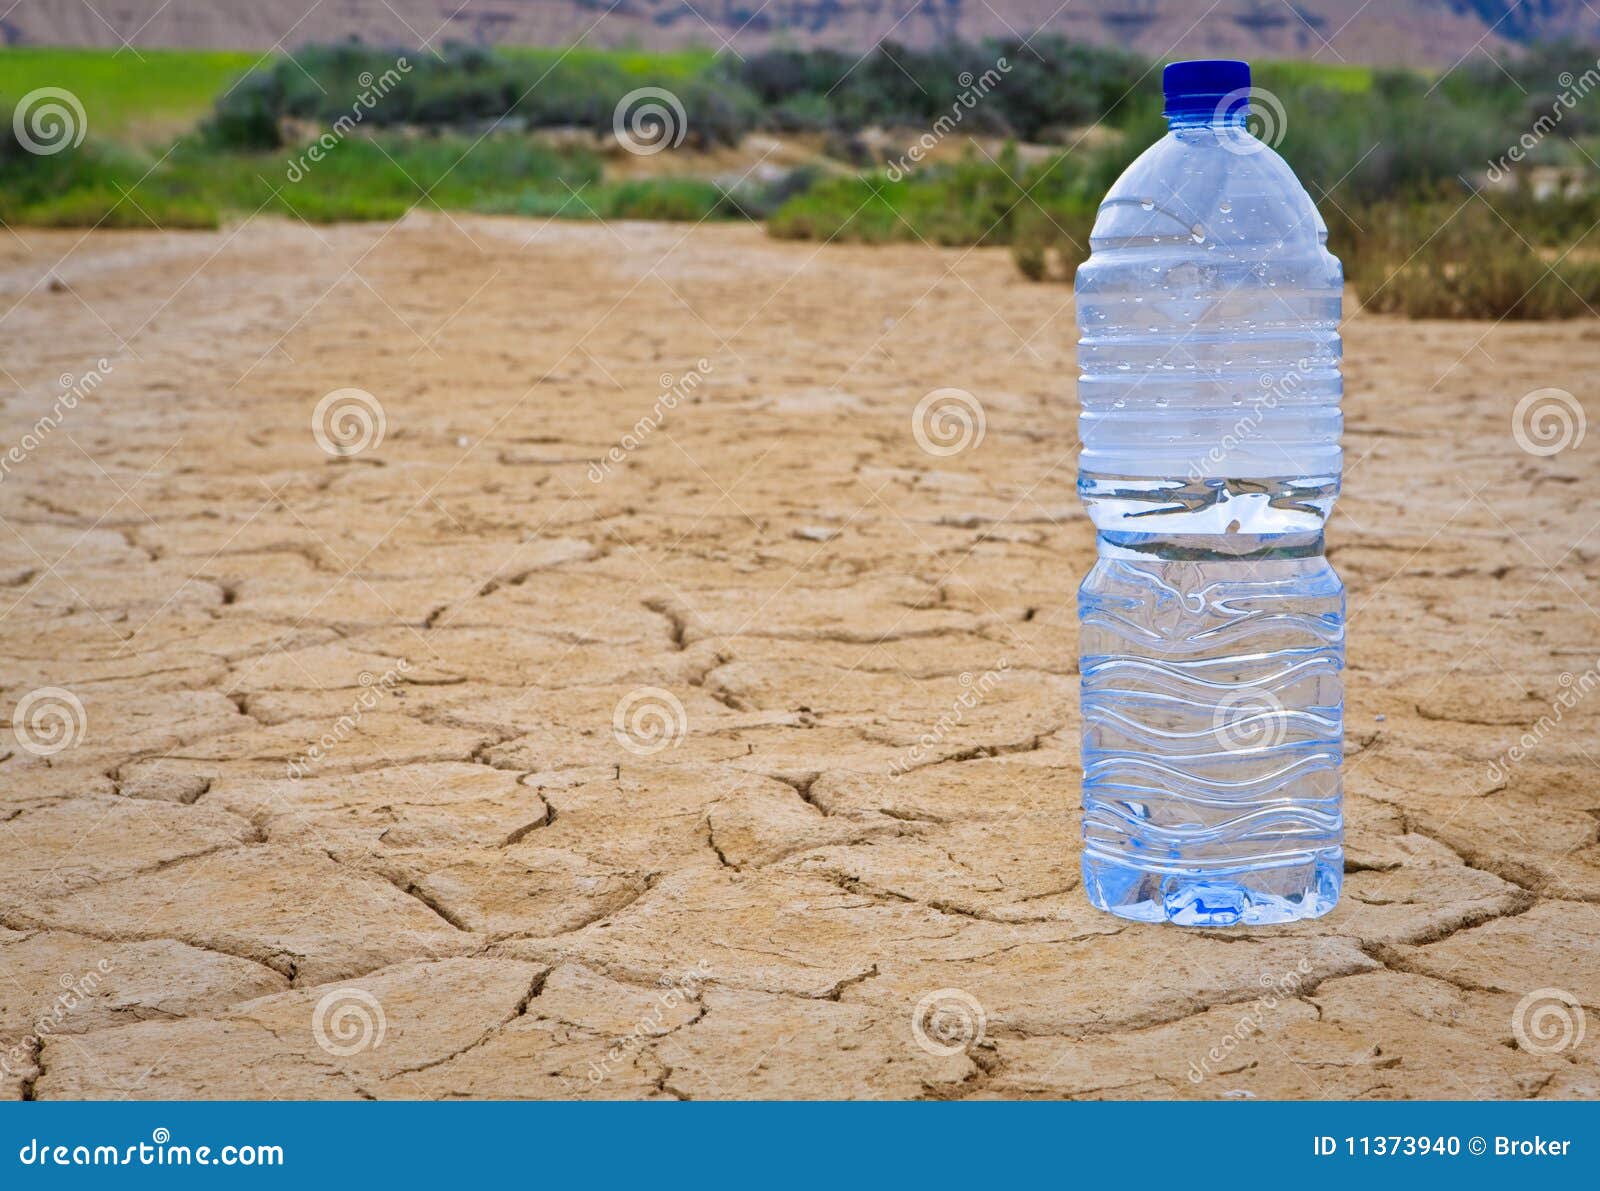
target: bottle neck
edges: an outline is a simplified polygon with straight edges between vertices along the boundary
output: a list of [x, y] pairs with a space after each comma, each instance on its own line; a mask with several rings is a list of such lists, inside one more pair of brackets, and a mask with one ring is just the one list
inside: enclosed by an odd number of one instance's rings
[[1227, 130], [1245, 130], [1248, 105], [1241, 105], [1225, 113], [1219, 113], [1216, 109], [1170, 112], [1164, 113], [1170, 130], [1202, 128], [1211, 128], [1219, 132]]

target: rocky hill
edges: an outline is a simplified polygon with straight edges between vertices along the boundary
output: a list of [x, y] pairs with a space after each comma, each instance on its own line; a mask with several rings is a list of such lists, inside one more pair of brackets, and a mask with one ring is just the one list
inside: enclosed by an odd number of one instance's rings
[[921, 46], [951, 38], [1026, 37], [1041, 29], [1094, 43], [1128, 46], [1156, 58], [1218, 54], [1341, 62], [1449, 66], [1472, 54], [1503, 51], [1517, 43], [1562, 39], [1600, 40], [1600, 13], [1581, 0], [1161, 0], [854, 0], [492, 0], [100, 0], [29, 0], [0, 17], [0, 43], [45, 45], [226, 47], [264, 50], [355, 36], [370, 42], [418, 45], [450, 40], [484, 43], [630, 45], [657, 48], [695, 45], [738, 50], [779, 42], [866, 47], [884, 38]]

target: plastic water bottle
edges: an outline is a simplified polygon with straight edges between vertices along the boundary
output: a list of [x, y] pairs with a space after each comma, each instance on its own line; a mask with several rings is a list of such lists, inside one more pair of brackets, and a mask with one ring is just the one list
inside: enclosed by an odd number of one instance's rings
[[1246, 128], [1251, 72], [1243, 61], [1191, 61], [1167, 66], [1163, 84], [1169, 132], [1126, 170], [1102, 203], [1076, 284], [1081, 399], [1079, 490], [1098, 533], [1098, 560], [1080, 588], [1085, 890], [1094, 905], [1126, 918], [1193, 925], [1266, 924], [1318, 916], [1334, 907], [1343, 879], [1341, 792], [1344, 599], [1342, 584], [1323, 556], [1323, 528], [1339, 489], [1341, 264], [1325, 249], [1327, 228], [1285, 161]]

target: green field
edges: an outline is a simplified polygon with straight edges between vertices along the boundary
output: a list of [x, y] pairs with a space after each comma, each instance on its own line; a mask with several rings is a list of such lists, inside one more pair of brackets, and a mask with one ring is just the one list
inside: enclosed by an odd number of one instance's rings
[[40, 87], [61, 87], [73, 92], [84, 106], [91, 135], [116, 139], [151, 139], [175, 134], [191, 126], [210, 109], [216, 97], [262, 58], [261, 54], [237, 51], [175, 50], [124, 49], [119, 52], [88, 49], [16, 47], [0, 49], [0, 104], [9, 109], [24, 95]]
[[1319, 86], [1326, 89], [1355, 94], [1368, 92], [1373, 84], [1374, 71], [1371, 67], [1354, 64], [1288, 61], [1275, 61], [1256, 64], [1252, 68], [1257, 84], [1270, 89], [1275, 86]]
[[684, 80], [703, 72], [711, 66], [717, 56], [709, 50], [694, 49], [673, 51], [618, 50], [583, 47], [562, 49], [547, 47], [506, 47], [501, 51], [511, 59], [532, 64], [543, 70], [560, 61], [581, 69], [609, 66], [641, 80]]
[[[0, 47], [0, 106], [10, 108], [24, 95], [41, 87], [61, 87], [76, 95], [85, 108], [91, 134], [110, 139], [145, 142], [168, 138], [188, 129], [208, 113], [217, 97], [253, 68], [282, 57], [250, 51], [170, 49], [109, 50], [43, 47]], [[512, 47], [504, 51], [507, 57], [529, 66], [533, 79], [559, 61], [579, 69], [608, 65], [638, 79], [681, 81], [704, 72], [715, 58], [710, 51], [694, 50], [659, 52], [581, 48]]]

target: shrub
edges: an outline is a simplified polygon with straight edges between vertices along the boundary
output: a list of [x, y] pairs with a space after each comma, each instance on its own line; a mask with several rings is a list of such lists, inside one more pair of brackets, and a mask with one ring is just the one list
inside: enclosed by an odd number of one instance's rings
[[440, 55], [347, 44], [310, 47], [257, 70], [219, 99], [204, 129], [214, 145], [240, 149], [280, 148], [288, 120], [302, 120], [328, 125], [361, 109], [359, 123], [372, 127], [474, 128], [512, 117], [526, 128], [578, 127], [609, 134], [618, 104], [630, 91], [649, 86], [669, 88], [685, 106], [687, 133], [699, 143], [730, 143], [755, 124], [760, 105], [743, 87], [708, 65], [688, 75], [680, 58], [597, 53], [550, 54], [447, 44]]
[[791, 200], [807, 193], [824, 179], [825, 175], [816, 166], [801, 166], [786, 171], [769, 182], [742, 185], [734, 192], [739, 209], [749, 218], [759, 220], [768, 219]]
[[1012, 255], [1020, 271], [1032, 281], [1050, 280], [1071, 282], [1078, 265], [1088, 256], [1093, 217], [1080, 211], [1058, 211], [1030, 210], [1020, 219], [1012, 239]]
[[[1113, 112], [1134, 89], [1147, 64], [1127, 52], [1073, 43], [1058, 36], [1038, 36], [1025, 45], [1016, 39], [947, 45], [920, 51], [885, 41], [864, 57], [833, 50], [777, 48], [747, 57], [736, 77], [765, 107], [773, 126], [856, 129], [869, 125], [925, 125], [950, 112], [962, 93], [983, 95], [962, 117], [969, 130], [1010, 133], [1031, 140], [1047, 128], [1091, 123]], [[978, 89], [972, 85], [992, 70], [997, 81]], [[804, 124], [791, 123], [803, 112]]]
[[1533, 237], [1515, 227], [1483, 197], [1472, 197], [1463, 206], [1459, 200], [1373, 206], [1351, 214], [1361, 230], [1350, 229], [1341, 217], [1334, 249], [1344, 255], [1347, 275], [1366, 309], [1423, 318], [1542, 319], [1588, 316], [1600, 305], [1600, 265], [1571, 255], [1585, 247], [1581, 242], [1563, 251], [1539, 250]]
[[597, 214], [604, 218], [638, 219], [676, 221], [694, 221], [715, 216], [734, 217], [742, 215], [737, 203], [712, 181], [685, 178], [660, 178], [628, 181], [601, 188], [593, 201]]
[[1038, 248], [1066, 252], [1074, 237], [1086, 244], [1086, 215], [1093, 210], [1081, 199], [1075, 175], [1063, 166], [1063, 157], [1024, 170], [1013, 145], [992, 161], [973, 155], [953, 164], [927, 166], [911, 176], [893, 180], [883, 173], [835, 178], [822, 183], [779, 208], [768, 222], [773, 236], [796, 239], [836, 239], [864, 242], [922, 241], [949, 246], [1007, 244], [1038, 240]]
[[132, 151], [91, 140], [47, 155], [28, 152], [16, 138], [10, 110], [0, 110], [0, 221], [22, 225], [57, 227], [147, 228], [153, 226], [212, 229], [220, 219], [216, 206], [202, 197], [182, 190], [139, 185], [149, 170], [149, 162]]
[[131, 200], [121, 189], [109, 188], [78, 189], [22, 208], [15, 214], [15, 223], [41, 227], [74, 228], [148, 229], [153, 228], [214, 229], [220, 225], [220, 215], [216, 208], [202, 200], [146, 194]]

